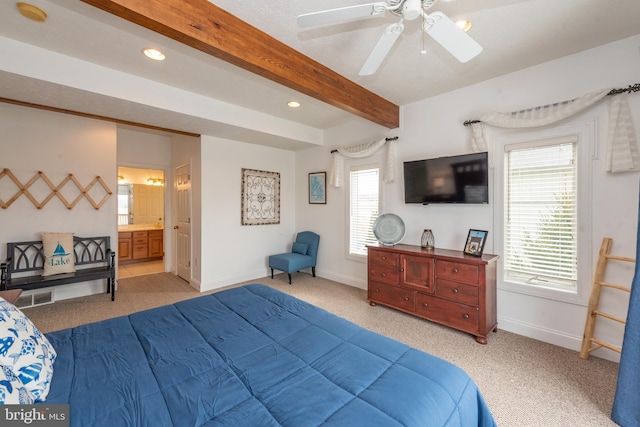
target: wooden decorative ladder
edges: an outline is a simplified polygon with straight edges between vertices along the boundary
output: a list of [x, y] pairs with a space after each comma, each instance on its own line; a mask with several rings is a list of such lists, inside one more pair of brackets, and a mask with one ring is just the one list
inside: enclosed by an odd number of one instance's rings
[[599, 305], [602, 287], [610, 288], [630, 293], [630, 288], [622, 285], [604, 282], [604, 276], [608, 261], [612, 260], [635, 263], [635, 259], [631, 258], [612, 255], [610, 253], [612, 242], [611, 238], [605, 237], [601, 246], [588, 307], [587, 316], [580, 355], [581, 359], [588, 359], [589, 353], [600, 348], [604, 347], [619, 353], [621, 352], [621, 348], [602, 341], [593, 337], [597, 317], [600, 316], [626, 325], [626, 320], [608, 313], [603, 312], [598, 309]]

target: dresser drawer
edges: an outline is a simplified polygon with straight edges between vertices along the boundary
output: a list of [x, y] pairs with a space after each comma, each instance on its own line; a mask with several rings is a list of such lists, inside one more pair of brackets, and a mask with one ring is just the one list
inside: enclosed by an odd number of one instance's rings
[[479, 288], [475, 286], [464, 284], [443, 279], [437, 279], [436, 282], [435, 295], [456, 302], [469, 305], [478, 305], [479, 301]]
[[134, 239], [139, 238], [143, 238], [146, 240], [148, 235], [147, 231], [135, 231], [132, 233]]
[[388, 268], [376, 265], [370, 265], [368, 271], [369, 280], [386, 284], [393, 285], [399, 285], [400, 277], [400, 270]]
[[477, 307], [466, 305], [443, 299], [418, 293], [416, 297], [416, 313], [428, 319], [472, 333], [477, 333], [479, 326], [479, 311]]
[[415, 312], [415, 296], [414, 292], [399, 287], [386, 285], [379, 283], [369, 283], [369, 300], [375, 302], [412, 312]]
[[436, 278], [440, 278], [458, 281], [473, 284], [479, 284], [479, 267], [476, 265], [465, 264], [439, 260], [436, 260]]
[[388, 252], [369, 249], [368, 254], [369, 263], [390, 268], [399, 268], [400, 263], [399, 258], [399, 254], [390, 253]]

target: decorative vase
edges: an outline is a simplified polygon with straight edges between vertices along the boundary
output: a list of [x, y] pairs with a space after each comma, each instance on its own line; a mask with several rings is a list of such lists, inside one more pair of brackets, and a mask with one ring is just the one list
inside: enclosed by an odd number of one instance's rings
[[424, 229], [421, 239], [421, 247], [425, 249], [434, 249], [435, 244], [434, 237], [433, 233], [432, 233], [431, 229]]

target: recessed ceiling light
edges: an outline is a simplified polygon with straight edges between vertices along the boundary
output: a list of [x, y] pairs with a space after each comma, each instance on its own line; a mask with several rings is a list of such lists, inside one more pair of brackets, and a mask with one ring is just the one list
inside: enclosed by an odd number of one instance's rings
[[166, 58], [164, 54], [159, 50], [154, 48], [144, 48], [143, 51], [144, 55], [151, 59], [155, 60], [160, 61], [164, 60]]
[[300, 107], [301, 104], [299, 102], [295, 101], [289, 101], [287, 104], [288, 106], [292, 108], [296, 108]]
[[461, 19], [456, 21], [456, 25], [464, 31], [467, 32], [472, 26], [472, 21], [467, 19]]
[[16, 5], [20, 13], [25, 17], [32, 20], [39, 22], [43, 22], [47, 19], [47, 14], [41, 9], [28, 3], [18, 2]]

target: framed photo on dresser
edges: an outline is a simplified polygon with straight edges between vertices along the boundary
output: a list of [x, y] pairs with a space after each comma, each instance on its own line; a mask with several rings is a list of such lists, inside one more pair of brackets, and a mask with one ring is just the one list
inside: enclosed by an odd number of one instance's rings
[[466, 254], [479, 257], [482, 256], [486, 239], [488, 232], [489, 231], [481, 230], [470, 229], [468, 235], [463, 252]]

